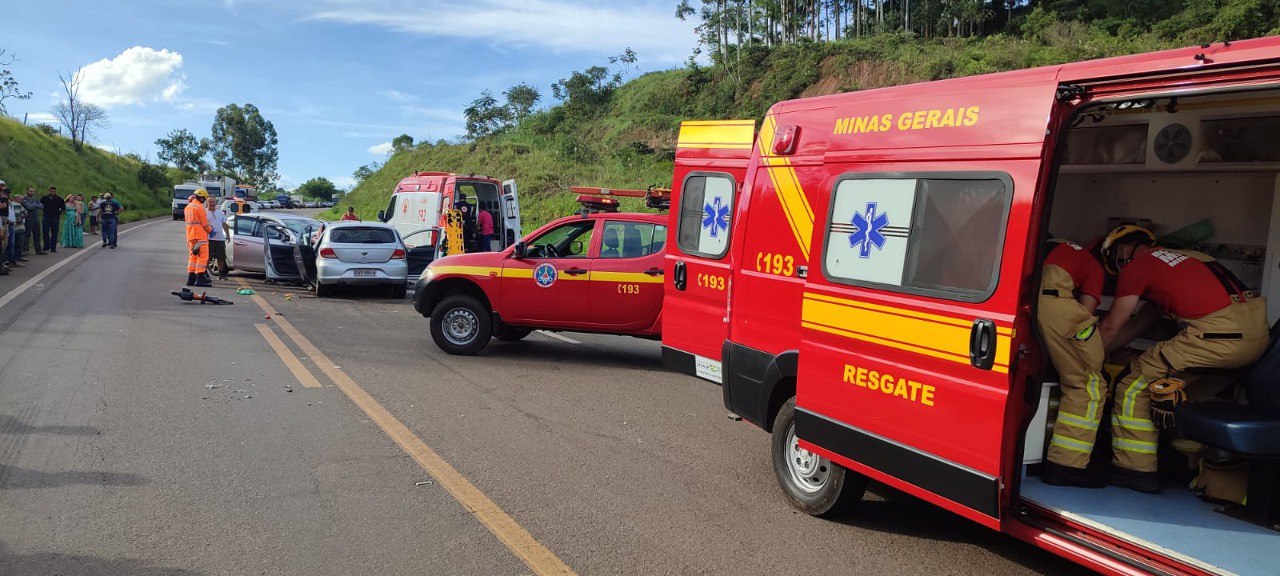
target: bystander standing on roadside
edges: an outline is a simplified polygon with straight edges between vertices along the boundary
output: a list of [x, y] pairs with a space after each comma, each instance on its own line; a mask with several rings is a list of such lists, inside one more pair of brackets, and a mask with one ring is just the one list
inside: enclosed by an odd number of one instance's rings
[[208, 212], [208, 221], [211, 228], [209, 235], [209, 258], [217, 264], [217, 273], [219, 280], [226, 281], [228, 272], [228, 264], [226, 258], [226, 242], [229, 232], [229, 227], [227, 223], [227, 213], [213, 201], [208, 201], [206, 205]]
[[43, 209], [43, 205], [36, 193], [35, 187], [29, 186], [26, 189], [26, 195], [24, 201], [24, 206], [27, 211], [27, 235], [31, 242], [34, 253], [38, 255], [45, 255], [46, 254], [42, 247], [41, 221]]
[[16, 233], [18, 221], [17, 215], [18, 210], [14, 205], [13, 200], [10, 195], [10, 191], [6, 183], [0, 180], [0, 198], [5, 204], [5, 214], [0, 216], [6, 221], [5, 238], [5, 246], [0, 251], [0, 260], [10, 267], [21, 267], [17, 257]]
[[355, 213], [354, 207], [348, 207], [347, 212], [342, 215], [341, 220], [346, 221], [361, 221]]
[[65, 202], [66, 208], [61, 237], [61, 244], [65, 247], [83, 248], [83, 205], [76, 194], [66, 196]]
[[15, 214], [14, 226], [15, 230], [14, 235], [14, 242], [9, 246], [17, 262], [24, 262], [29, 261], [25, 256], [27, 241], [27, 229], [28, 211], [24, 204], [25, 198], [19, 194], [15, 194], [11, 196], [10, 205], [10, 210]]
[[67, 207], [64, 199], [59, 197], [55, 186], [49, 186], [47, 194], [41, 200], [43, 208], [42, 227], [43, 243], [45, 252], [57, 253], [61, 219]]
[[98, 205], [97, 215], [102, 225], [101, 234], [103, 246], [114, 250], [117, 246], [118, 216], [124, 209], [118, 201], [114, 200], [111, 193], [107, 192], [103, 196]]
[[91, 198], [87, 206], [88, 234], [93, 235], [98, 234], [98, 227], [99, 223], [98, 212], [99, 205], [101, 201], [99, 196], [95, 195], [91, 197]]
[[[9, 219], [11, 213], [9, 199], [3, 188], [3, 181], [0, 181], [0, 256], [6, 256], [9, 245], [9, 233], [12, 228]], [[9, 275], [10, 265], [6, 257], [0, 257], [0, 275]]]

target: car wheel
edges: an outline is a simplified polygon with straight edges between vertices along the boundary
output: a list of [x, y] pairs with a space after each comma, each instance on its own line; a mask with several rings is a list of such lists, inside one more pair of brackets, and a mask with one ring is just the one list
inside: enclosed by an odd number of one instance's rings
[[332, 288], [329, 287], [321, 283], [317, 282], [314, 284], [315, 290], [315, 296], [319, 298], [327, 296], [332, 295]]
[[391, 297], [398, 300], [402, 300], [406, 297], [407, 291], [407, 287], [403, 285], [398, 285], [390, 287]]
[[446, 298], [437, 305], [432, 312], [430, 320], [431, 335], [437, 346], [449, 354], [460, 355], [474, 355], [483, 349], [488, 343], [492, 334], [492, 321], [488, 309], [474, 297], [460, 294]]
[[207, 273], [211, 276], [221, 276], [224, 274], [221, 270], [219, 266], [216, 261], [211, 259], [207, 264]]
[[520, 341], [531, 333], [532, 329], [507, 326], [505, 325], [494, 330], [494, 337], [500, 341], [511, 342]]
[[848, 470], [814, 453], [800, 447], [795, 431], [795, 397], [783, 405], [774, 423], [771, 446], [772, 464], [778, 483], [790, 502], [797, 508], [812, 516], [826, 516], [845, 511], [862, 499], [869, 481], [865, 476]]

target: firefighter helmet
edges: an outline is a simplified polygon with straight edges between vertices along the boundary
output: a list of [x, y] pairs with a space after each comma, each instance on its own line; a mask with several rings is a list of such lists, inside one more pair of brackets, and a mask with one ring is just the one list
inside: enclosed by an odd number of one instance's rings
[[208, 198], [209, 195], [206, 189], [202, 188], [195, 190], [193, 194], [198, 197], [203, 198]]
[[1110, 231], [1105, 238], [1101, 247], [1101, 251], [1106, 269], [1113, 274], [1118, 274], [1121, 267], [1118, 259], [1117, 246], [1132, 240], [1140, 244], [1148, 246], [1154, 246], [1156, 242], [1154, 234], [1147, 229], [1136, 225], [1121, 225]]

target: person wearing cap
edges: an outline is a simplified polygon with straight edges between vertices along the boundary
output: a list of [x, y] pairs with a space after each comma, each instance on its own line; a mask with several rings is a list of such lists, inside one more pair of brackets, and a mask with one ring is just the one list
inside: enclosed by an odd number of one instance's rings
[[27, 241], [27, 230], [26, 223], [29, 216], [25, 204], [25, 197], [20, 194], [12, 194], [10, 201], [10, 210], [14, 217], [14, 242], [10, 243], [10, 248], [14, 262], [25, 262], [29, 260], [25, 256]]
[[184, 217], [186, 228], [187, 245], [189, 253], [187, 286], [209, 287], [213, 284], [207, 275], [207, 266], [209, 255], [209, 236], [212, 231], [204, 204], [209, 199], [207, 189], [201, 188], [194, 192], [184, 210]]
[[112, 193], [106, 192], [98, 203], [97, 214], [101, 227], [102, 246], [113, 249], [117, 247], [118, 216], [124, 209], [122, 205], [114, 199]]
[[[1193, 368], [1233, 369], [1251, 365], [1261, 357], [1269, 342], [1265, 299], [1248, 290], [1228, 269], [1208, 255], [1199, 252], [1158, 247], [1154, 235], [1143, 227], [1127, 225], [1112, 229], [1101, 246], [1105, 266], [1119, 275], [1114, 302], [1099, 328], [1108, 352], [1128, 344], [1136, 333], [1132, 326], [1144, 323], [1133, 315], [1143, 299], [1186, 325], [1172, 338], [1158, 343], [1135, 358], [1117, 380], [1112, 420], [1114, 462], [1111, 484], [1151, 493], [1158, 492], [1157, 461], [1158, 428], [1173, 428], [1173, 409], [1183, 397], [1181, 380], [1169, 379]], [[1161, 395], [1153, 403], [1153, 391]]]
[[60, 230], [60, 222], [66, 210], [66, 201], [58, 195], [56, 186], [49, 186], [47, 195], [41, 198], [43, 210], [42, 226], [44, 251], [56, 253]]
[[1107, 396], [1107, 383], [1102, 373], [1105, 354], [1102, 339], [1096, 332], [1097, 320], [1094, 313], [1101, 300], [1105, 277], [1102, 265], [1088, 250], [1068, 241], [1053, 241], [1055, 245], [1044, 261], [1037, 312], [1037, 322], [1052, 363], [1059, 376], [1060, 404], [1041, 479], [1047, 484], [1100, 488], [1106, 485], [1105, 479], [1087, 471]]

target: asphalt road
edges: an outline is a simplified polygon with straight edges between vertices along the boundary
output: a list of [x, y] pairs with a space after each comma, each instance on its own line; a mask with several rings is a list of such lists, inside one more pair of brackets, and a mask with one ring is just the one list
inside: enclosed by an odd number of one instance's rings
[[[725, 416], [718, 386], [662, 370], [658, 343], [626, 338], [570, 334], [577, 344], [535, 333], [521, 343], [494, 343], [478, 358], [449, 357], [431, 345], [426, 322], [408, 302], [354, 291], [323, 300], [245, 276], [275, 315], [268, 320], [261, 305], [222, 282], [209, 293], [236, 301], [234, 306], [198, 306], [169, 295], [186, 279], [181, 223], [160, 219], [123, 233], [119, 250], [59, 251], [68, 262], [22, 291], [14, 289], [54, 263], [49, 259], [0, 279], [0, 575], [125, 574], [525, 574], [535, 572], [539, 552], [579, 574], [1009, 574], [1077, 572], [1067, 562], [884, 487], [877, 487], [857, 511], [838, 521], [817, 520], [793, 511], [779, 493], [768, 465], [768, 435]], [[280, 339], [282, 356], [266, 338]], [[293, 326], [307, 346], [288, 334]]]

